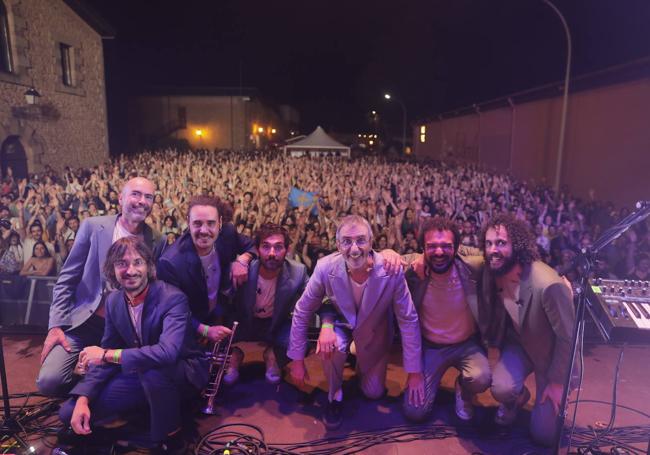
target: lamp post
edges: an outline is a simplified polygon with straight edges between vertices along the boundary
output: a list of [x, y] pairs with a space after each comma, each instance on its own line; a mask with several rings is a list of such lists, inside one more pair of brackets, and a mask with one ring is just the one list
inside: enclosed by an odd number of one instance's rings
[[562, 113], [559, 138], [558, 150], [554, 188], [556, 192], [559, 192], [562, 168], [565, 134], [566, 121], [568, 102], [568, 93], [569, 87], [572, 49], [571, 34], [567, 23], [564, 17], [558, 8], [549, 0], [542, 0], [548, 7], [552, 9], [559, 18], [563, 26], [566, 37], [567, 45], [567, 59], [566, 63], [563, 96]]
[[403, 117], [402, 140], [402, 152], [405, 153], [406, 149], [406, 139], [407, 117], [407, 111], [405, 106], [403, 102], [398, 98], [393, 97], [390, 93], [384, 93], [384, 97], [387, 101], [394, 100], [399, 104], [402, 109]]

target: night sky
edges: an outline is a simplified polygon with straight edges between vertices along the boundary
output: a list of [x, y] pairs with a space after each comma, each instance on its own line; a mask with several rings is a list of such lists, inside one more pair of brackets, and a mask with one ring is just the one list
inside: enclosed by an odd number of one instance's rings
[[[562, 25], [551, 9], [540, 0], [431, 0], [427, 1], [307, 0], [247, 0], [177, 1], [86, 0], [116, 29], [116, 39], [105, 43], [111, 150], [123, 147], [126, 96], [145, 86], [242, 86], [256, 87], [272, 103], [289, 104], [299, 109], [303, 133], [318, 125], [333, 131], [354, 132], [367, 128], [368, 111], [376, 109], [387, 123], [401, 128], [401, 109], [382, 100], [382, 92], [389, 91], [402, 99], [407, 107], [409, 121], [528, 88], [563, 79], [566, 47]], [[573, 75], [579, 75], [650, 55], [650, 0], [554, 0], [568, 21], [573, 36]]]

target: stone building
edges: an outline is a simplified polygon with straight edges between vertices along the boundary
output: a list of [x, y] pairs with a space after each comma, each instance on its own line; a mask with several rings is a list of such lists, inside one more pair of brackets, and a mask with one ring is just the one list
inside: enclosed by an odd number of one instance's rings
[[[18, 178], [29, 172], [37, 172], [47, 164], [56, 169], [65, 166], [90, 166], [101, 162], [108, 157], [107, 123], [102, 39], [112, 37], [113, 33], [109, 26], [77, 0], [0, 0], [0, 166], [3, 177], [10, 166]], [[35, 92], [39, 93], [34, 102], [26, 98]]]

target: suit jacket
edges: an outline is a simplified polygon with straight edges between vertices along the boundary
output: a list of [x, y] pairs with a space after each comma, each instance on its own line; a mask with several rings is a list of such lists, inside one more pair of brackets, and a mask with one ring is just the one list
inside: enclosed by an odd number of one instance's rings
[[393, 313], [396, 318], [401, 332], [404, 369], [408, 372], [422, 372], [421, 345], [421, 335], [417, 314], [402, 271], [392, 276], [386, 274], [384, 267], [384, 260], [380, 253], [372, 252], [374, 262], [358, 313], [355, 304], [343, 256], [339, 253], [333, 253], [319, 260], [304, 292], [295, 307], [287, 356], [293, 359], [301, 359], [305, 357], [307, 338], [307, 329], [312, 316], [321, 307], [324, 296], [329, 298], [334, 311], [350, 325], [357, 352], [359, 370], [363, 373], [378, 362], [387, 360], [393, 340]]
[[[478, 292], [478, 284], [480, 280], [483, 264], [483, 258], [479, 256], [470, 256], [466, 257], [456, 256], [454, 263], [457, 269], [468, 305], [480, 331], [485, 328], [487, 322], [483, 308], [479, 305]], [[405, 274], [410, 291], [418, 314], [427, 290], [428, 282], [428, 278], [423, 280], [419, 278], [413, 269], [409, 269]]]
[[[72, 249], [63, 266], [53, 290], [53, 298], [50, 310], [48, 328], [59, 327], [66, 329], [73, 329], [84, 323], [97, 309], [100, 304], [104, 291], [106, 280], [102, 270], [108, 250], [112, 244], [117, 215], [88, 218], [82, 222], [76, 236]], [[144, 242], [152, 249], [156, 239], [154, 233], [150, 227], [145, 224], [143, 230]]]
[[[69, 394], [87, 396], [91, 402], [100, 394], [104, 386], [112, 377], [120, 372], [137, 373], [140, 379], [149, 403], [153, 422], [160, 421], [158, 417], [175, 415], [180, 412], [179, 397], [170, 397], [170, 387], [157, 388], [158, 379], [151, 380], [145, 373], [154, 369], [159, 370], [168, 376], [170, 382], [182, 378], [197, 390], [202, 390], [208, 382], [208, 361], [198, 347], [195, 334], [189, 322], [189, 310], [186, 297], [179, 289], [161, 281], [152, 281], [149, 285], [142, 312], [142, 341], [138, 340], [125, 299], [124, 291], [114, 291], [108, 295], [106, 305], [106, 324], [101, 346], [106, 349], [123, 349], [120, 365], [112, 364], [103, 364], [91, 368], [82, 381], [75, 386]], [[152, 431], [164, 435], [175, 428], [154, 428], [152, 423]]]
[[[207, 285], [200, 259], [189, 232], [185, 232], [175, 243], [166, 249], [157, 263], [157, 277], [177, 287], [187, 295], [192, 316], [192, 323], [196, 329], [200, 323], [207, 323], [209, 318], [209, 307]], [[256, 256], [253, 240], [246, 236], [238, 234], [232, 223], [225, 223], [214, 246], [218, 254], [221, 273], [220, 284], [222, 290], [228, 287], [230, 283], [230, 265], [238, 255], [248, 252]], [[224, 302], [224, 296], [220, 293], [218, 297], [217, 306], [223, 308]]]
[[[559, 275], [551, 268], [539, 260], [523, 267], [520, 285], [519, 301], [521, 306], [520, 311], [520, 337], [522, 346], [532, 362], [538, 385], [540, 381], [564, 384], [569, 366], [572, 337], [575, 320], [575, 313], [570, 291]], [[492, 346], [501, 347], [504, 342], [509, 317], [505, 308], [496, 294], [496, 286], [493, 278], [489, 277], [487, 267], [485, 267], [483, 281], [482, 297], [490, 316], [485, 340]]]
[[[309, 279], [305, 265], [292, 260], [285, 259], [277, 282], [274, 303], [270, 332], [273, 333], [284, 324], [291, 322], [291, 313], [294, 309], [296, 302], [303, 292]], [[249, 333], [253, 320], [253, 309], [256, 302], [259, 271], [260, 264], [257, 258], [250, 263], [247, 282], [238, 289], [235, 299], [239, 321], [243, 326], [243, 333]]]

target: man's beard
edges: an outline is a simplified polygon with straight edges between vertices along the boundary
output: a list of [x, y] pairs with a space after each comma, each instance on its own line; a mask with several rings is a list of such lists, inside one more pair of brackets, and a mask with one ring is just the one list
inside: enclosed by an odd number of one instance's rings
[[[493, 254], [485, 258], [490, 271], [496, 276], [503, 276], [512, 270], [515, 265], [516, 265], [517, 261], [513, 255], [507, 258], [500, 254]], [[494, 257], [502, 259], [502, 265], [496, 269], [491, 267], [490, 263], [492, 257]]]
[[260, 259], [262, 267], [263, 267], [268, 270], [274, 271], [279, 269], [282, 266], [283, 260], [281, 260], [276, 257], [271, 257], [264, 259]]
[[445, 256], [447, 262], [441, 264], [434, 261], [435, 257], [428, 257], [427, 255], [426, 259], [429, 269], [433, 272], [437, 274], [443, 274], [449, 270], [453, 264], [453, 256]]

